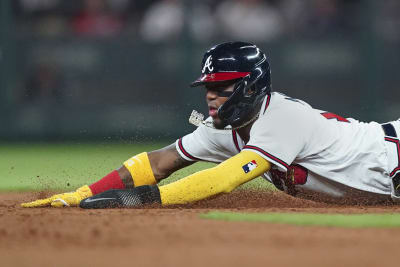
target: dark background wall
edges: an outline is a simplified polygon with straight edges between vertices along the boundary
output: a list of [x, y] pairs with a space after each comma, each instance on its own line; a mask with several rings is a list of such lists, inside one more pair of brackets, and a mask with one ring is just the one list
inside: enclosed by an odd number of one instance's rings
[[88, 140], [92, 139], [131, 140], [162, 140], [175, 138], [194, 129], [186, 122], [193, 108], [206, 113], [203, 90], [190, 88], [188, 84], [200, 74], [200, 64], [203, 52], [215, 43], [231, 40], [242, 40], [256, 43], [268, 54], [272, 68], [272, 78], [274, 90], [305, 100], [315, 107], [362, 120], [377, 120], [382, 122], [400, 117], [399, 71], [400, 67], [400, 3], [395, 0], [383, 1], [295, 0], [273, 1], [248, 0], [202, 1], [155, 0], [151, 1], [105, 0], [60, 1], [52, 0], [19, 1], [3, 0], [0, 4], [0, 140]]

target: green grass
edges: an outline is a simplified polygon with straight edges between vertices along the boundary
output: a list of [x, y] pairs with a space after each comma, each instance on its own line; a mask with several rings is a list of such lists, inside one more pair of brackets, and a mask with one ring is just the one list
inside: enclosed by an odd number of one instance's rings
[[[110, 143], [34, 143], [32, 144], [0, 144], [0, 191], [25, 191], [58, 190], [64, 191], [74, 189], [84, 184], [89, 184], [97, 180], [118, 167], [127, 159], [134, 155], [144, 151], [151, 151], [167, 145], [167, 143], [135, 144]], [[202, 169], [214, 166], [214, 164], [201, 162], [174, 173], [170, 178], [163, 181], [162, 184], [171, 182], [185, 176]], [[244, 188], [262, 189], [266, 189], [270, 188], [269, 184], [260, 178], [258, 178], [245, 185]]]
[[378, 228], [389, 228], [400, 227], [400, 214], [320, 214], [298, 213], [245, 213], [223, 212], [217, 212], [215, 211], [200, 215], [203, 219], [211, 219], [229, 221], [261, 222], [265, 222], [281, 224], [287, 224], [305, 226], [323, 226], [334, 227], [357, 228], [369, 227]]

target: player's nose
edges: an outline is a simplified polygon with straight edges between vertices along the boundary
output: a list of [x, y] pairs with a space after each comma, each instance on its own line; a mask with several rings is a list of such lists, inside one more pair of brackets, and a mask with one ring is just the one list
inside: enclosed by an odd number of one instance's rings
[[216, 91], [207, 89], [206, 94], [207, 101], [208, 100], [213, 100], [217, 98], [218, 96], [217, 92]]

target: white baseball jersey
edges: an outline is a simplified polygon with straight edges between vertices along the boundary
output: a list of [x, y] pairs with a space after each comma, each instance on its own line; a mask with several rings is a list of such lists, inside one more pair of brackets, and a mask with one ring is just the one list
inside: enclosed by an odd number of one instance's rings
[[[391, 195], [392, 185], [390, 176], [399, 166], [398, 143], [385, 141], [385, 137], [381, 125], [375, 122], [365, 123], [350, 118], [346, 119], [331, 113], [315, 109], [303, 101], [291, 98], [280, 93], [274, 92], [265, 98], [260, 110], [259, 116], [252, 126], [248, 143], [244, 144], [235, 130], [218, 130], [202, 125], [193, 132], [176, 141], [176, 146], [178, 151], [183, 158], [190, 161], [200, 160], [219, 163], [237, 154], [242, 150], [250, 150], [260, 155], [281, 170], [285, 171], [292, 163], [298, 164], [308, 169], [309, 173], [306, 184], [297, 186], [296, 188], [324, 193], [333, 196], [342, 197], [349, 189], [353, 188], [368, 192], [387, 195]], [[400, 133], [400, 122], [392, 122]], [[264, 177], [270, 180], [267, 173]]]

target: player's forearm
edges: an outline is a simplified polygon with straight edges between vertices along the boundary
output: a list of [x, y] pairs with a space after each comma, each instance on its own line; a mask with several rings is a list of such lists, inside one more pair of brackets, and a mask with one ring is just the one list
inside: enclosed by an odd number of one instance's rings
[[[240, 185], [256, 177], [269, 170], [270, 166], [270, 163], [254, 152], [248, 151], [244, 151], [213, 168], [201, 171], [175, 182], [161, 187], [159, 189], [160, 191], [161, 201], [163, 205], [190, 203], [196, 201], [221, 193], [228, 193]], [[247, 169], [248, 165], [252, 168]]]
[[174, 172], [185, 167], [190, 165], [195, 162], [185, 160], [181, 157], [177, 151], [174, 143], [161, 149], [153, 151], [148, 153], [149, 160], [151, 165], [154, 176], [158, 182], [159, 181], [168, 177]]

